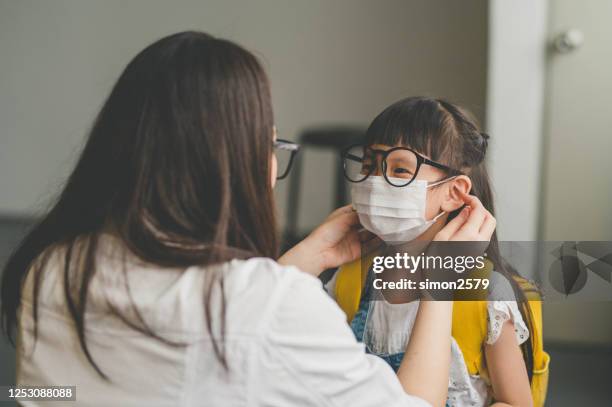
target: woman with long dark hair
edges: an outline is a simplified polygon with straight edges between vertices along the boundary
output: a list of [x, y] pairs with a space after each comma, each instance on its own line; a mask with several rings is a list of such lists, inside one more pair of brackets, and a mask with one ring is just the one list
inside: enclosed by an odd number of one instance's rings
[[[425, 405], [445, 399], [450, 351], [450, 319], [452, 304], [432, 301], [422, 307], [405, 357], [406, 365], [397, 375], [382, 361], [366, 354], [354, 338], [341, 311], [323, 291], [319, 280], [311, 276], [359, 257], [360, 246], [357, 215], [349, 208], [340, 208], [302, 242], [279, 259], [272, 189], [280, 172], [275, 150], [296, 150], [296, 145], [276, 140], [268, 79], [256, 58], [236, 44], [201, 33], [187, 32], [164, 37], [139, 53], [125, 68], [96, 119], [83, 152], [54, 206], [24, 239], [6, 264], [2, 284], [2, 319], [5, 332], [18, 342], [18, 385], [76, 385], [77, 401], [90, 405], [377, 405]], [[463, 226], [483, 230], [484, 216], [460, 217], [445, 230], [449, 239]], [[490, 232], [477, 237], [488, 241]]]

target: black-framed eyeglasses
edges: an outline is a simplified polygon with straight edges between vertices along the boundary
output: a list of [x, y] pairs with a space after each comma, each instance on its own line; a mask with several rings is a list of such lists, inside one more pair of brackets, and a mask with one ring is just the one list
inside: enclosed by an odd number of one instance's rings
[[456, 170], [427, 158], [408, 147], [394, 147], [388, 150], [380, 150], [358, 144], [347, 147], [342, 153], [344, 174], [349, 181], [354, 183], [361, 182], [368, 178], [371, 174], [375, 173], [380, 164], [382, 174], [387, 182], [391, 185], [397, 187], [403, 187], [408, 185], [415, 180], [420, 169], [423, 164], [429, 165], [448, 172], [449, 176], [460, 175], [461, 171]]
[[300, 148], [299, 144], [287, 140], [281, 139], [276, 139], [273, 143], [274, 152], [276, 156], [277, 162], [277, 180], [284, 179], [288, 175], [292, 165], [294, 159]]

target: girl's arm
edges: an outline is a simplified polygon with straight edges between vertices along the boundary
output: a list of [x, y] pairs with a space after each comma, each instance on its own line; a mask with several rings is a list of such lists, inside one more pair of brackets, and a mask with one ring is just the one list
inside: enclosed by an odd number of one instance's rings
[[516, 339], [514, 328], [514, 324], [510, 321], [506, 321], [503, 326], [500, 336], [494, 344], [489, 344], [485, 345], [485, 356], [489, 374], [493, 389], [494, 399], [498, 402], [492, 405], [498, 407], [505, 406], [513, 406], [528, 407], [533, 406], [529, 380], [527, 371], [521, 350]]
[[431, 300], [420, 303], [415, 323], [405, 354], [397, 374], [402, 385], [407, 393], [417, 395], [435, 406], [444, 406], [447, 398], [449, 372], [451, 353], [451, 330], [453, 301], [435, 301]]
[[[407, 393], [416, 395], [426, 400], [434, 406], [444, 406], [447, 398], [451, 351], [451, 334], [453, 301], [441, 301], [427, 300], [420, 303], [414, 327], [403, 359], [398, 372], [399, 379]], [[485, 242], [489, 241], [496, 226], [496, 220], [483, 206], [477, 198], [465, 194], [464, 199], [469, 206], [464, 209], [435, 235], [433, 241], [466, 241]]]

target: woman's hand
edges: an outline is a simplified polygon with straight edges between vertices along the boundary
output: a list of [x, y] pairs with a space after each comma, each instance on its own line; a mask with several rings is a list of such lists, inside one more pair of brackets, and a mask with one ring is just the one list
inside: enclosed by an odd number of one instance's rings
[[347, 205], [336, 210], [318, 227], [307, 237], [278, 259], [279, 264], [293, 265], [308, 273], [318, 276], [324, 270], [342, 265], [358, 258], [361, 254], [361, 244], [374, 239], [374, 235], [361, 229], [358, 216], [351, 206]]
[[458, 241], [489, 242], [496, 227], [496, 218], [485, 208], [477, 197], [462, 192], [457, 190], [461, 194], [466, 205], [458, 215], [444, 226], [434, 237], [433, 241]]

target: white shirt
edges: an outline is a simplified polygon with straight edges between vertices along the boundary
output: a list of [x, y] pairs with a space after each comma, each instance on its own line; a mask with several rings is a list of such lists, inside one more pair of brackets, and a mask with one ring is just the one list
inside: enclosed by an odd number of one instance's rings
[[[24, 298], [21, 310], [17, 381], [19, 385], [76, 385], [76, 405], [107, 406], [340, 406], [428, 406], [425, 401], [406, 394], [393, 371], [385, 362], [364, 352], [364, 346], [356, 341], [345, 320], [345, 315], [323, 290], [319, 280], [292, 267], [284, 267], [269, 259], [257, 258], [244, 261], [235, 260], [216, 267], [191, 267], [185, 270], [160, 269], [130, 260], [125, 268], [133, 302], [151, 330], [167, 339], [181, 342], [185, 346], [174, 346], [143, 334], [127, 326], [109, 312], [108, 300], [127, 315], [134, 315], [122, 281], [122, 260], [111, 252], [100, 249], [96, 274], [91, 285], [86, 318], [86, 340], [93, 359], [111, 381], [102, 380], [81, 351], [73, 324], [67, 313], [63, 291], [63, 265], [57, 252], [46, 265], [39, 300], [38, 340], [33, 344], [31, 275], [24, 289]], [[206, 328], [203, 295], [206, 277], [216, 271], [224, 277], [227, 322], [224, 342], [229, 373], [224, 370], [214, 353], [211, 338]], [[215, 329], [219, 327], [219, 297], [215, 295], [210, 309]], [[23, 402], [27, 407], [37, 403]]]

